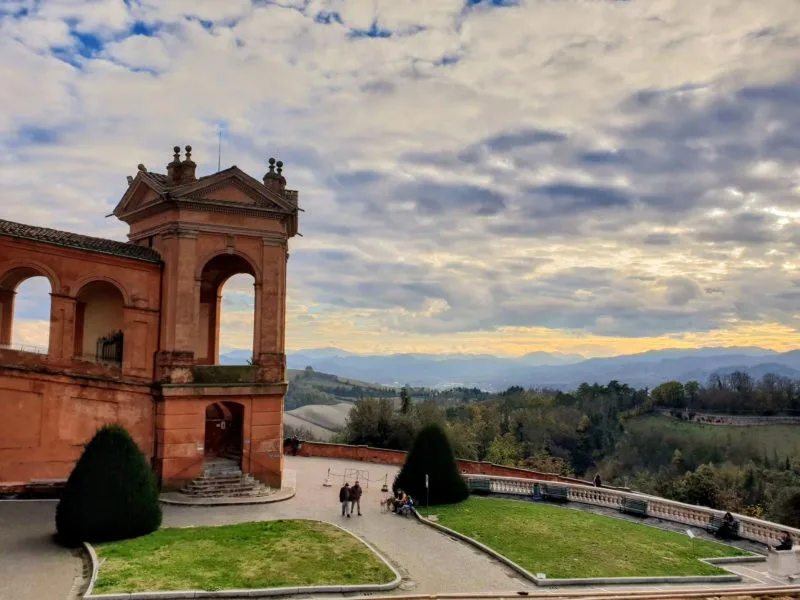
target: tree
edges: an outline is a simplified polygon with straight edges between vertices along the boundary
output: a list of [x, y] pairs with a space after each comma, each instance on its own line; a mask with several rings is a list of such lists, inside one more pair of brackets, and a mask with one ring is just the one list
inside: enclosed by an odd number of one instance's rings
[[523, 449], [522, 445], [518, 443], [512, 434], [507, 433], [500, 436], [496, 437], [491, 443], [488, 449], [487, 459], [489, 462], [501, 465], [516, 466], [522, 458]]
[[421, 430], [418, 434], [407, 457], [404, 465], [393, 485], [394, 489], [402, 489], [418, 501], [426, 499], [426, 474], [429, 482], [428, 498], [431, 504], [447, 504], [460, 502], [467, 498], [469, 494], [467, 486], [458, 469], [450, 443], [444, 430], [439, 425], [433, 424]]
[[400, 392], [400, 397], [401, 405], [400, 412], [403, 414], [408, 414], [411, 410], [411, 398], [408, 386], [404, 386]]
[[652, 390], [651, 395], [656, 404], [672, 407], [681, 408], [685, 406], [685, 399], [684, 386], [678, 381], [669, 381], [659, 385]]
[[162, 516], [155, 477], [145, 457], [127, 431], [119, 425], [108, 425], [101, 428], [87, 445], [69, 477], [56, 510], [56, 528], [59, 541], [71, 545], [83, 542], [101, 542], [132, 538], [151, 533], [160, 527]]

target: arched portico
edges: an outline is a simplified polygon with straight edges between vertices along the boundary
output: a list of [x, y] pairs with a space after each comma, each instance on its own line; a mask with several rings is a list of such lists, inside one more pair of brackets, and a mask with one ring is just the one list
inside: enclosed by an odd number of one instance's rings
[[[25, 284], [29, 281], [37, 279], [47, 282], [47, 298], [37, 298], [37, 303], [47, 305], [47, 319], [50, 320], [50, 310], [51, 300], [50, 296], [55, 288], [54, 285], [55, 277], [46, 269], [28, 264], [13, 267], [5, 271], [0, 277], [0, 347], [11, 347], [14, 342], [14, 332], [15, 306], [17, 298], [17, 293], [21, 285]], [[48, 342], [47, 338], [37, 352], [47, 352]], [[16, 349], [25, 350], [24, 346]], [[36, 290], [41, 294], [42, 290]]]
[[[219, 254], [208, 260], [201, 271], [199, 277], [199, 302], [197, 342], [195, 353], [195, 363], [209, 365], [218, 364], [219, 358], [221, 312], [222, 308], [222, 291], [225, 284], [231, 277], [241, 274], [250, 275], [257, 282], [257, 273], [251, 262], [239, 254]], [[253, 331], [252, 335], [254, 341], [257, 333]]]

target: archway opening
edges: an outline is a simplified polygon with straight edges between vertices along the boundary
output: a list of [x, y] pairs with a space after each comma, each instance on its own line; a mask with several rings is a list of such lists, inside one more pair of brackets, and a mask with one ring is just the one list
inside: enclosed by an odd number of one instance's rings
[[0, 281], [0, 346], [21, 351], [47, 354], [49, 346], [51, 302], [52, 287], [48, 278], [34, 268], [23, 267], [9, 271]]
[[205, 429], [204, 452], [206, 460], [220, 459], [234, 461], [240, 466], [242, 455], [242, 443], [244, 408], [241, 404], [233, 402], [220, 402], [207, 405], [205, 415]]
[[84, 286], [77, 295], [75, 330], [74, 355], [84, 360], [120, 366], [123, 359], [124, 333], [124, 297], [116, 286], [106, 281], [93, 281]]
[[[239, 255], [218, 255], [206, 264], [201, 275], [198, 343], [195, 352], [196, 363], [203, 365], [230, 364], [246, 365], [252, 361], [254, 338], [254, 293], [255, 275], [249, 262]], [[224, 354], [221, 361], [220, 356], [221, 349]]]

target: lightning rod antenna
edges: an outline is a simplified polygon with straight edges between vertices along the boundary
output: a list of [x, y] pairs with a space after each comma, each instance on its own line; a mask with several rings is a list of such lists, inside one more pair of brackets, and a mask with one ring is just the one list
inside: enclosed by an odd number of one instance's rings
[[221, 169], [221, 149], [222, 131], [221, 126], [218, 126], [218, 173]]

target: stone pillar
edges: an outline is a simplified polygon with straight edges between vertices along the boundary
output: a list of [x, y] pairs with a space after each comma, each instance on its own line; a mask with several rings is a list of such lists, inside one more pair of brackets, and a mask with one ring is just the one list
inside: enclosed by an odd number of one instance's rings
[[[164, 234], [162, 256], [164, 261], [161, 322], [161, 340], [158, 363], [160, 380], [186, 380], [187, 369], [192, 363], [196, 346], [199, 317], [199, 286], [195, 278], [196, 264], [196, 232], [177, 228]], [[170, 365], [174, 362], [180, 373], [176, 373], [174, 378], [170, 376]]]
[[263, 249], [262, 268], [262, 281], [256, 283], [255, 308], [255, 326], [254, 355], [261, 371], [260, 380], [267, 382], [279, 382], [285, 380], [285, 333], [284, 329], [286, 294], [286, 242], [278, 245], [271, 240], [265, 240]]
[[14, 310], [14, 303], [16, 291], [8, 289], [2, 289], [0, 292], [0, 345], [7, 346], [11, 344], [12, 338], [12, 330]]
[[50, 329], [48, 355], [52, 358], [69, 360], [73, 357], [75, 349], [76, 323], [76, 310], [77, 302], [75, 298], [58, 294], [51, 293], [51, 302]]

